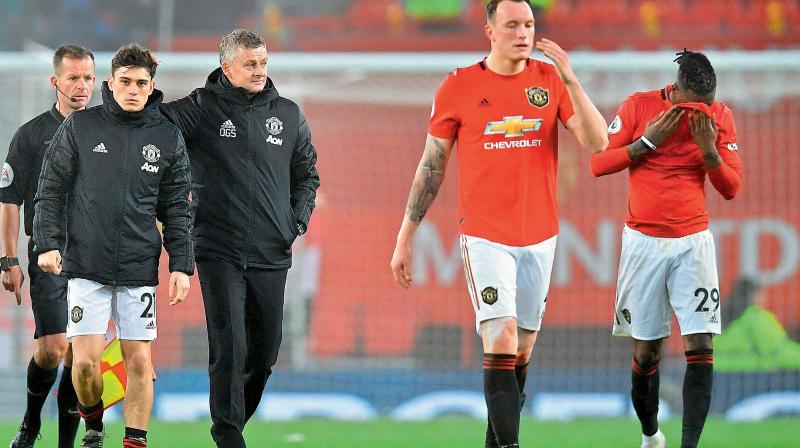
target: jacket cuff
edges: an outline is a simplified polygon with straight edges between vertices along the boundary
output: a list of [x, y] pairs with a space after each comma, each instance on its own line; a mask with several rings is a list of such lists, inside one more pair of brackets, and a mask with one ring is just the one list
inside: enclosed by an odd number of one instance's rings
[[194, 262], [193, 257], [185, 256], [178, 256], [174, 257], [170, 256], [169, 259], [169, 272], [181, 272], [191, 276], [194, 274]]
[[34, 241], [33, 252], [38, 255], [44, 253], [54, 250], [61, 250], [61, 245], [59, 239], [49, 238], [42, 241]]
[[293, 211], [294, 217], [297, 224], [302, 224], [303, 227], [307, 229], [309, 220], [313, 210], [313, 205], [306, 202], [301, 202], [296, 205]]

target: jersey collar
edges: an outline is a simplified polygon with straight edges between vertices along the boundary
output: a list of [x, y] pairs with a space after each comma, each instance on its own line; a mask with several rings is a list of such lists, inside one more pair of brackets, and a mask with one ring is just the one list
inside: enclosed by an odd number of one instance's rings
[[57, 107], [56, 103], [54, 103], [50, 110], [50, 115], [60, 124], [61, 122], [62, 124], [65, 119], [58, 110]]

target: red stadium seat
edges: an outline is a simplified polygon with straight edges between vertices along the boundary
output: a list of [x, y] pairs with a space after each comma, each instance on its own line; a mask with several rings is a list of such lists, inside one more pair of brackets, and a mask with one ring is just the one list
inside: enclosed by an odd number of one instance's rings
[[462, 19], [465, 24], [478, 25], [482, 25], [486, 22], [485, 3], [481, 0], [471, 0], [466, 8]]
[[330, 15], [310, 16], [304, 15], [302, 16], [286, 17], [289, 27], [295, 30], [303, 30], [304, 33], [313, 33], [317, 34], [326, 33], [339, 33], [346, 29], [346, 17], [338, 15]]
[[348, 15], [349, 22], [355, 29], [386, 29], [389, 25], [390, 8], [398, 5], [398, 1], [394, 0], [356, 0], [350, 8]]
[[545, 13], [546, 17], [546, 22], [549, 26], [556, 27], [568, 27], [589, 26], [589, 18], [580, 15], [577, 11], [580, 8], [577, 8], [573, 0], [554, 1], [554, 6]]
[[607, 31], [610, 27], [625, 27], [633, 25], [636, 21], [637, 17], [628, 0], [606, 1], [608, 0], [585, 0], [580, 3], [580, 14], [584, 15], [596, 29], [600, 27]]
[[788, 26], [796, 32], [800, 29], [800, 3], [796, 0], [783, 0], [784, 13], [787, 21]]
[[766, 13], [765, 2], [759, 1], [757, 2], [747, 1], [737, 2], [737, 9], [736, 14], [730, 16], [730, 23], [735, 26], [740, 27], [760, 27], [765, 23]]

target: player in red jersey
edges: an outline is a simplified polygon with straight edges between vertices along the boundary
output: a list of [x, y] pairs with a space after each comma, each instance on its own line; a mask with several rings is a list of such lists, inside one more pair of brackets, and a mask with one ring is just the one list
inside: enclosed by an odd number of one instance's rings
[[658, 367], [664, 339], [669, 336], [672, 313], [677, 316], [683, 338], [687, 365], [683, 388], [684, 409], [682, 447], [693, 448], [697, 446], [710, 404], [713, 374], [712, 334], [720, 334], [719, 289], [713, 238], [708, 228], [704, 186], [706, 175], [717, 191], [727, 200], [734, 198], [742, 180], [733, 114], [727, 106], [715, 101], [716, 77], [711, 63], [703, 54], [685, 51], [677, 54], [679, 66], [676, 83], [659, 90], [634, 94], [623, 102], [609, 128], [609, 149], [592, 157], [591, 168], [595, 177], [610, 174], [629, 168], [630, 177], [628, 214], [622, 240], [622, 251], [618, 276], [614, 335], [633, 337], [632, 401], [642, 426], [643, 438], [642, 447], [665, 447], [665, 441], [657, 422], [659, 380]]
[[554, 42], [544, 39], [535, 44], [555, 65], [529, 59], [534, 43], [534, 18], [528, 0], [491, 0], [487, 6], [486, 34], [491, 43], [491, 51], [488, 57], [472, 66], [456, 70], [447, 76], [436, 94], [425, 149], [415, 176], [391, 264], [396, 281], [407, 289], [411, 283], [411, 241], [414, 233], [438, 192], [453, 144], [458, 140], [459, 194], [459, 215], [462, 255], [467, 282], [484, 348], [484, 386], [489, 418], [486, 439], [486, 447], [518, 447], [519, 418], [528, 363], [544, 311], [558, 230], [556, 188], [557, 162], [557, 122], [561, 121], [583, 146], [597, 152], [607, 145], [606, 122], [585, 93], [571, 67], [567, 54]]

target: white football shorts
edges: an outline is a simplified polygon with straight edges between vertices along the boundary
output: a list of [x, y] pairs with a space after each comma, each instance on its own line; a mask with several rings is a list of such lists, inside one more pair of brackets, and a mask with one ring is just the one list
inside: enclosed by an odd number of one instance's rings
[[460, 240], [462, 258], [469, 292], [476, 318], [476, 329], [480, 335], [480, 322], [503, 317], [513, 317], [517, 319], [517, 326], [524, 329], [539, 331], [544, 314], [555, 252], [557, 235], [542, 242], [528, 246], [510, 246], [467, 235], [461, 235]]
[[84, 335], [105, 335], [110, 317], [114, 320], [119, 339], [124, 340], [152, 341], [157, 338], [156, 319], [156, 299], [154, 286], [130, 287], [119, 286], [114, 287], [79, 278], [73, 278], [68, 281], [67, 297], [69, 310], [69, 318], [67, 328], [67, 338]]
[[671, 331], [672, 313], [676, 315], [682, 335], [705, 333], [719, 334], [721, 330], [720, 313], [720, 298], [714, 239], [709, 230], [677, 238], [662, 238], [649, 236], [625, 226], [623, 231], [622, 246], [618, 277], [613, 334], [617, 336], [630, 336], [639, 340], [655, 340], [669, 336]]

